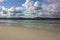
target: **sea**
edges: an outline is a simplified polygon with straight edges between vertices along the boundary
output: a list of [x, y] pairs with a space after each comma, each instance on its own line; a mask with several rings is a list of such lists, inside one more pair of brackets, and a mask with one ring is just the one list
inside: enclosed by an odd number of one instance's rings
[[60, 24], [60, 20], [0, 20], [0, 23], [39, 23], [50, 24]]
[[0, 25], [6, 25], [16, 27], [24, 27], [27, 28], [25, 27], [30, 28], [59, 28], [60, 30], [60, 20], [0, 20]]

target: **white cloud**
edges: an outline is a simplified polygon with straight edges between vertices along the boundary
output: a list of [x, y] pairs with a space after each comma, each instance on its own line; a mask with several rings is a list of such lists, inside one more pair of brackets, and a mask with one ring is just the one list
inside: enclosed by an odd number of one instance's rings
[[0, 14], [3, 18], [3, 15], [5, 17], [7, 13], [7, 8], [6, 8], [3, 6], [1, 6], [0, 9]]
[[50, 1], [54, 3], [47, 5], [47, 9], [49, 9], [47, 11], [49, 15], [50, 13], [50, 16], [60, 18], [60, 0], [52, 0]]
[[22, 10], [23, 12], [23, 8], [21, 7], [10, 7], [12, 8], [8, 9], [8, 13], [9, 12], [11, 16], [18, 17], [23, 15]]
[[8, 0], [0, 0], [0, 2], [3, 2]]
[[11, 17], [16, 16], [16, 17], [20, 15], [22, 15], [22, 8], [20, 7], [12, 7], [9, 9], [8, 9], [3, 6], [1, 6], [0, 9], [0, 17]]
[[49, 4], [49, 9], [51, 10], [48, 10], [52, 12], [50, 14], [55, 17], [60, 17], [60, 3], [55, 3], [50, 5]]
[[21, 7], [10, 7], [12, 8], [8, 9], [9, 12], [14, 13], [21, 13], [23, 8]]
[[54, 3], [59, 2], [60, 2], [60, 0], [44, 0], [48, 2], [54, 2], [52, 3], [56, 2]]
[[41, 3], [38, 1], [34, 2], [30, 0], [29, 1], [27, 0], [26, 1], [23, 5], [23, 6], [25, 10], [25, 16], [30, 17], [36, 17], [40, 15], [41, 13]]
[[48, 5], [42, 4], [42, 8], [43, 12], [42, 13], [43, 17], [47, 17], [56, 18], [60, 18], [60, 0], [46, 0], [49, 2], [53, 2]]
[[43, 4], [38, 1], [34, 2], [30, 0], [26, 0], [26, 1], [23, 5], [22, 3], [22, 7], [12, 7], [8, 9], [3, 6], [0, 7], [0, 17], [21, 17], [21, 16], [33, 18], [34, 17], [57, 17], [58, 18], [59, 17], [60, 19], [60, 3], [58, 2], [59, 0], [56, 2], [56, 0], [55, 1], [53, 0], [48, 0], [48, 2], [54, 2], [48, 5], [44, 4]]

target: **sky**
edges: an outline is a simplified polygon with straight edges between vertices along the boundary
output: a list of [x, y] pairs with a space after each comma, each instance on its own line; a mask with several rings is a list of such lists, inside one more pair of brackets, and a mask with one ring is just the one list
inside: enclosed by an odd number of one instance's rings
[[31, 18], [38, 17], [42, 17], [55, 18], [60, 18], [60, 0], [0, 0], [0, 17], [8, 17], [6, 18], [13, 17], [22, 17]]

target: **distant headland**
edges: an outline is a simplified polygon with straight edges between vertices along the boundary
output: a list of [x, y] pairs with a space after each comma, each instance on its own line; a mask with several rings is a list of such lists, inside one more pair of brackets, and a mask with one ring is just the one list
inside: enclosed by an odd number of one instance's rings
[[60, 18], [45, 18], [41, 17], [29, 18], [13, 18], [15, 17], [9, 18], [1, 18], [0, 16], [0, 20], [60, 20]]

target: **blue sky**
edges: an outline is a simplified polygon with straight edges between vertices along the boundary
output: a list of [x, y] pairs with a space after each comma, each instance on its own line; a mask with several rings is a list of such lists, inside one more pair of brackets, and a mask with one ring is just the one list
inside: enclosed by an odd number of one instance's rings
[[[0, 6], [3, 6], [9, 8], [12, 6], [18, 7], [16, 6], [20, 6], [27, 0], [6, 0], [8, 1], [0, 2]], [[44, 3], [44, 0], [31, 0], [35, 2], [38, 1], [42, 3]]]
[[25, 0], [6, 0], [8, 1], [0, 2], [0, 6], [4, 6], [8, 8], [12, 6], [16, 6], [15, 7], [17, 6], [21, 6], [23, 2], [24, 4]]

